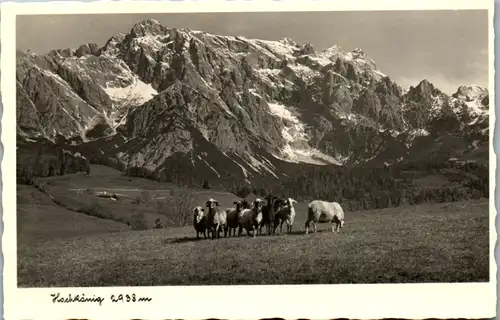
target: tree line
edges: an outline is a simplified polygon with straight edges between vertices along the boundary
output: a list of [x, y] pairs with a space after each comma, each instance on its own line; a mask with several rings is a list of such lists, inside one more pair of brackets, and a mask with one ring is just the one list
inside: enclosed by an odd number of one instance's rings
[[[425, 162], [401, 164], [385, 168], [366, 168], [360, 167], [331, 169], [327, 170], [320, 167], [298, 174], [286, 180], [275, 182], [257, 182], [250, 184], [235, 181], [227, 188], [232, 192], [241, 197], [245, 197], [249, 194], [264, 195], [270, 193], [283, 197], [291, 197], [301, 201], [316, 199], [339, 202], [348, 210], [361, 210], [376, 209], [426, 203], [437, 203], [484, 198], [489, 198], [489, 173], [488, 166], [475, 163], [431, 162]], [[426, 178], [437, 177], [443, 179], [436, 185], [426, 183]]]

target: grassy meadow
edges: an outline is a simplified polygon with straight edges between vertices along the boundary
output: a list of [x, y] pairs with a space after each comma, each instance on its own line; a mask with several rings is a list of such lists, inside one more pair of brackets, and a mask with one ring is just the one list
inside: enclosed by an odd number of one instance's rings
[[[93, 166], [90, 177], [79, 174], [39, 179], [39, 190], [31, 186], [18, 186], [17, 242], [18, 258], [18, 287], [131, 286], [185, 285], [276, 284], [408, 283], [425, 282], [478, 282], [489, 281], [489, 203], [487, 199], [448, 203], [348, 212], [344, 228], [338, 233], [332, 233], [329, 224], [318, 224], [318, 233], [303, 234], [308, 200], [294, 205], [297, 212], [293, 233], [253, 238], [246, 236], [216, 239], [196, 240], [196, 234], [192, 226], [177, 227], [173, 215], [179, 213], [165, 209], [166, 204], [179, 187], [138, 178], [124, 177], [117, 171], [105, 167]], [[203, 205], [210, 196], [216, 198], [223, 207], [229, 207], [238, 197], [227, 192], [201, 189], [189, 193], [191, 200], [179, 206]], [[104, 190], [119, 193], [119, 202], [93, 196], [91, 192]], [[169, 226], [154, 230], [154, 221], [159, 218]], [[141, 219], [142, 229], [134, 227], [134, 219]], [[148, 190], [145, 200], [143, 190]]]

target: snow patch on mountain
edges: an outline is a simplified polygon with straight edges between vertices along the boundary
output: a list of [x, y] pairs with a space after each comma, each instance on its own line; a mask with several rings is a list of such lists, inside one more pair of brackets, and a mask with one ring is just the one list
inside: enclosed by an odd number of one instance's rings
[[260, 161], [251, 154], [249, 153], [245, 153], [244, 155], [250, 162], [251, 167], [255, 169], [256, 171], [261, 172], [263, 172], [259, 169], [262, 169], [273, 175], [274, 177], [278, 178], [278, 177], [270, 167], [264, 163]]
[[303, 162], [321, 165], [329, 164], [333, 163], [338, 165], [339, 161], [316, 150], [311, 148], [308, 143], [309, 137], [305, 131], [305, 126], [292, 111], [294, 112], [293, 108], [277, 103], [268, 103], [270, 113], [282, 119], [284, 126], [282, 133], [285, 145], [280, 151], [281, 154], [274, 156], [284, 161], [291, 162]]
[[316, 62], [321, 66], [323, 67], [327, 65], [332, 64], [332, 61], [324, 57], [320, 56], [321, 57], [310, 57], [311, 59], [312, 60]]
[[250, 40], [253, 44], [261, 47], [264, 48], [274, 54], [275, 57], [279, 59], [286, 58], [290, 59], [294, 59], [293, 55], [294, 51], [293, 47], [287, 44], [278, 41], [260, 40]]
[[340, 57], [346, 59], [347, 54], [346, 53], [341, 47], [337, 45], [334, 45], [330, 47], [323, 51], [318, 54], [319, 57], [322, 57], [331, 61], [335, 61], [337, 57]]
[[470, 113], [477, 116], [483, 115], [488, 113], [488, 110], [485, 110], [481, 108], [481, 104], [479, 100], [475, 100], [471, 101], [466, 101], [465, 104], [466, 104], [468, 108]]
[[247, 182], [251, 182], [248, 179], [249, 173], [242, 165], [237, 162], [238, 161], [233, 160], [233, 162], [239, 166], [242, 170], [244, 176]]
[[262, 81], [272, 88], [276, 88], [276, 81], [281, 74], [282, 73], [281, 69], [277, 69], [261, 68], [263, 69], [258, 69], [256, 70], [257, 74]]
[[487, 94], [488, 96], [488, 89], [477, 85], [462, 85], [458, 87], [457, 91], [453, 96], [457, 98], [465, 101], [468, 102], [476, 100], [483, 99]]
[[251, 182], [248, 178], [250, 177], [248, 176], [253, 176], [246, 168], [233, 158], [229, 156], [224, 152], [222, 150], [222, 154], [225, 156], [241, 168], [243, 174], [247, 183], [251, 183]]
[[[275, 177], [278, 178], [278, 176], [274, 173], [273, 168], [270, 168], [269, 166], [255, 158], [254, 156], [247, 152], [246, 152], [241, 155], [237, 154], [236, 154], [247, 166], [256, 172], [260, 174], [264, 173], [263, 172], [262, 170], [266, 171], [271, 174]], [[242, 169], [245, 175], [246, 178], [247, 176], [248, 172], [243, 168]], [[233, 159], [233, 161], [241, 167], [242, 167], [238, 162]]]
[[152, 99], [152, 98], [158, 94], [156, 90], [150, 84], [146, 84], [136, 77], [131, 85], [124, 87], [109, 87], [107, 86], [103, 88], [108, 95], [111, 99], [117, 102], [123, 103], [125, 102], [130, 105], [141, 105]]
[[155, 51], [158, 51], [165, 47], [169, 38], [169, 36], [155, 35], [146, 35], [142, 37], [133, 38], [133, 47], [136, 51], [140, 49], [140, 47], [146, 47]]
[[417, 130], [412, 130], [408, 133], [412, 136], [428, 136], [430, 133], [425, 129], [415, 129]]
[[199, 160], [203, 161], [219, 178], [221, 177], [217, 170], [210, 165], [206, 160], [202, 158], [199, 155], [197, 156]]
[[379, 76], [377, 80], [379, 80], [383, 78], [387, 77], [387, 75], [378, 70], [374, 69], [376, 70], [373, 70], [373, 72], [374, 74]]
[[256, 90], [257, 89], [252, 88], [248, 90], [250, 91], [249, 92], [255, 96], [261, 99], [262, 99], [262, 96], [257, 93]]
[[300, 64], [291, 64], [287, 66], [294, 71], [297, 76], [298, 77], [302, 79], [307, 83], [311, 82], [316, 76], [320, 76], [320, 73], [304, 65]]

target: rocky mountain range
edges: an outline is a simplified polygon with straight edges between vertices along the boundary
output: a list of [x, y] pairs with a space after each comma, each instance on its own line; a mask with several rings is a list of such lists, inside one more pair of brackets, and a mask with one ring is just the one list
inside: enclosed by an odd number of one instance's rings
[[361, 48], [348, 52], [336, 45], [319, 52], [310, 43], [298, 44], [289, 38], [273, 41], [214, 35], [205, 32], [167, 27], [154, 20], [146, 20], [134, 25], [129, 33], [112, 36], [102, 48], [96, 44], [85, 44], [76, 49], [58, 49], [42, 55], [27, 51], [17, 53], [17, 120], [18, 148], [33, 148], [42, 140], [64, 149], [79, 152], [92, 162], [109, 164], [131, 173], [135, 171], [146, 172], [154, 178], [168, 180], [175, 175], [186, 175], [208, 179], [279, 179], [308, 166], [382, 166], [405, 161], [462, 159], [487, 162], [489, 135], [489, 98], [487, 89], [473, 85], [461, 85], [453, 96], [448, 96], [425, 79], [405, 91], [379, 69], [374, 62]]

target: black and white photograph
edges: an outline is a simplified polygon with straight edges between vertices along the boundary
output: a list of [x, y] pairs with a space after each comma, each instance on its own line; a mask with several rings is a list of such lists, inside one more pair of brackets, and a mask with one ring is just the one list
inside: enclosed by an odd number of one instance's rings
[[[492, 5], [482, 0], [483, 9], [412, 10], [355, 10], [199, 12], [116, 12], [20, 14], [15, 15], [15, 43], [2, 43], [2, 50], [10, 45], [15, 56], [7, 76], [2, 69], [2, 97], [7, 90], [13, 100], [4, 100], [3, 141], [14, 141], [13, 110], [15, 106], [16, 186], [9, 185], [13, 212], [3, 211], [11, 216], [6, 228], [12, 228], [15, 268], [12, 281], [18, 289], [47, 288], [174, 287], [199, 286], [252, 287], [255, 299], [269, 286], [290, 285], [467, 284], [496, 284], [493, 250], [495, 240], [492, 174], [494, 103], [492, 34]], [[13, 179], [13, 168], [2, 165], [5, 193], [7, 174]], [[13, 148], [5, 147], [4, 162], [8, 156], [14, 161]]]

